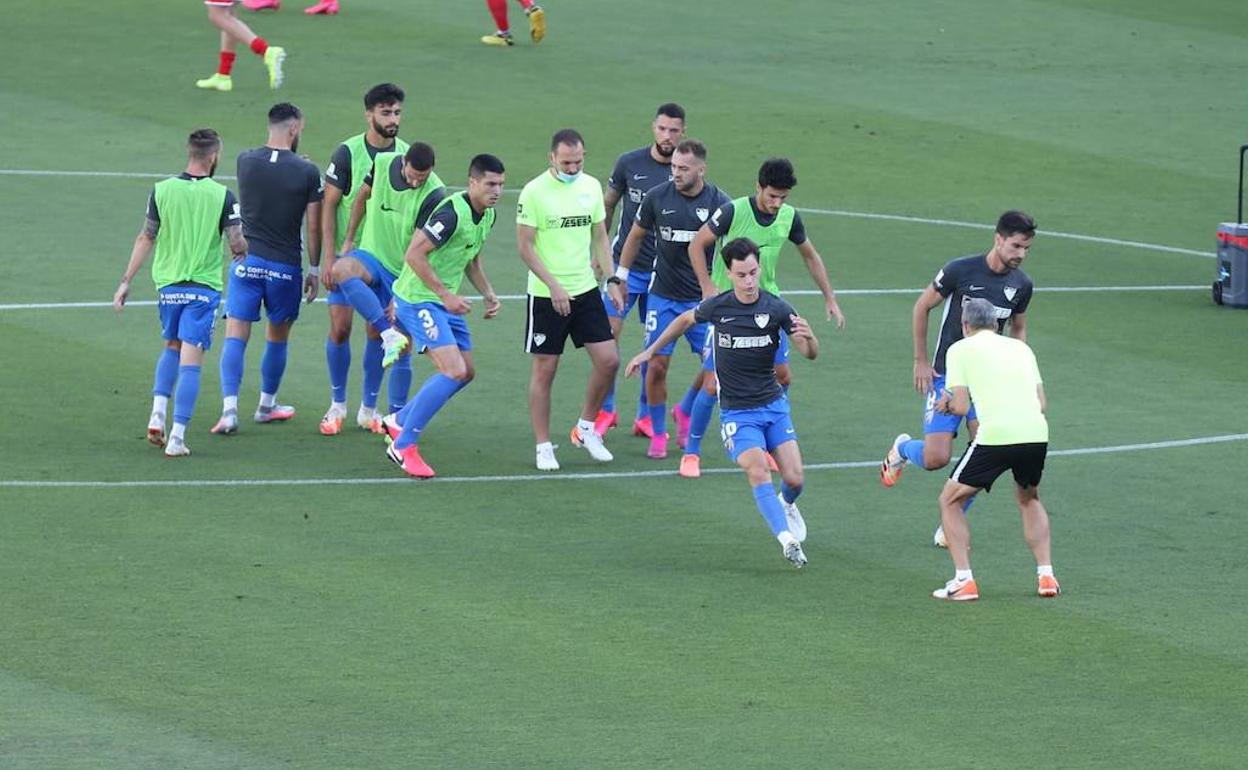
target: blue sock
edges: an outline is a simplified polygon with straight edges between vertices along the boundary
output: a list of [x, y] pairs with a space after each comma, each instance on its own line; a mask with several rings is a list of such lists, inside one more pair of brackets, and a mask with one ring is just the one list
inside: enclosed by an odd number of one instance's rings
[[220, 384], [223, 397], [237, 397], [239, 393], [243, 374], [246, 341], [240, 338], [227, 337], [223, 343], [220, 365]]
[[649, 410], [646, 385], [645, 385], [647, 377], [648, 367], [648, 363], [643, 363], [639, 373], [641, 385], [637, 413], [636, 418], [640, 419], [650, 413]]
[[396, 449], [403, 449], [419, 441], [420, 433], [430, 420], [463, 386], [460, 382], [439, 372], [427, 379], [411, 402], [411, 409], [404, 409], [406, 413], [401, 434], [395, 442]]
[[163, 351], [156, 364], [152, 395], [168, 397], [172, 395], [179, 371], [180, 352], [176, 350], [166, 347]]
[[974, 505], [978, 493], [977, 493], [966, 500], [962, 507], [962, 511], [965, 513], [969, 512], [970, 508]]
[[703, 390], [699, 389], [690, 414], [690, 430], [685, 450], [685, 454], [700, 454], [700, 447], [702, 439], [709, 426], [718, 398], [707, 394]]
[[402, 355], [391, 365], [388, 387], [389, 409], [391, 413], [399, 411], [406, 405], [412, 384], [413, 374], [411, 355]]
[[277, 394], [287, 363], [288, 343], [267, 341], [261, 360], [261, 393]]
[[924, 439], [912, 439], [900, 445], [899, 452], [907, 461], [921, 468], [924, 467], [923, 455]]
[[362, 405], [373, 410], [376, 406], [379, 392], [381, 388], [384, 371], [382, 365], [384, 354], [382, 343], [380, 339], [367, 338], [363, 359], [364, 374], [363, 379]]
[[601, 407], [602, 411], [613, 413], [615, 412], [615, 383], [613, 379], [610, 385]]
[[804, 486], [800, 484], [793, 487], [782, 481], [781, 484], [780, 492], [786, 502], [792, 504], [801, 494]]
[[769, 526], [774, 536], [788, 529], [787, 520], [782, 505], [777, 497], [775, 488], [769, 481], [753, 487], [753, 492], [757, 507]]
[[650, 405], [648, 409], [652, 424], [654, 435], [657, 436], [666, 433], [666, 411], [664, 403]]
[[346, 394], [351, 358], [350, 340], [337, 344], [327, 337], [326, 346], [326, 355], [332, 392], [332, 401], [336, 403], [345, 403], [347, 398]]
[[377, 296], [368, 285], [361, 278], [351, 278], [346, 281], [339, 283], [339, 288], [346, 296], [353, 308], [375, 328], [380, 331], [391, 328], [391, 324]]
[[702, 391], [700, 387], [690, 387], [682, 399], [679, 405], [680, 410], [684, 415], [688, 416], [692, 414], [693, 406], [698, 393]]
[[192, 418], [200, 388], [201, 372], [201, 365], [184, 365], [179, 368], [178, 379], [174, 401], [174, 423], [186, 426]]

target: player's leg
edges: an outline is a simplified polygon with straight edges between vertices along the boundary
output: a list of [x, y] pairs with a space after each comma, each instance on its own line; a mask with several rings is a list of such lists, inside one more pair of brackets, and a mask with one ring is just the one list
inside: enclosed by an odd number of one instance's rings
[[390, 288], [395, 277], [389, 273], [373, 255], [361, 249], [356, 249], [349, 254], [336, 260], [333, 267], [334, 279], [348, 301], [372, 327], [378, 331], [384, 348], [383, 367], [393, 363], [408, 344], [407, 337], [395, 329], [386, 311], [392, 297]]
[[496, 27], [496, 33], [482, 37], [480, 41], [488, 45], [501, 46], [513, 46], [514, 42], [509, 26], [507, 0], [485, 0]]
[[1012, 468], [1015, 484], [1015, 495], [1020, 511], [1025, 539], [1035, 558], [1037, 569], [1037, 594], [1048, 599], [1056, 596], [1062, 591], [1053, 571], [1051, 551], [1050, 523], [1046, 508], [1040, 500], [1039, 489], [1048, 444], [1021, 444], [1014, 448], [1015, 454]]
[[[236, 59], [236, 53], [237, 41], [228, 32], [220, 30], [219, 62], [217, 70], [210, 77], [195, 81], [198, 88], [227, 92], [232, 90], [232, 68]], [[212, 6], [209, 2], [209, 18], [212, 19]]]
[[277, 403], [276, 398], [287, 364], [290, 332], [298, 317], [302, 300], [302, 272], [299, 266], [268, 262], [265, 266], [264, 302], [267, 318], [265, 347], [261, 360], [261, 383], [259, 403], [253, 419], [258, 423], [266, 423], [286, 421], [296, 416], [294, 407]]
[[528, 19], [531, 39], [535, 44], [540, 43], [544, 39], [546, 32], [546, 23], [544, 9], [532, 0], [517, 0], [525, 12]]
[[670, 362], [670, 346], [668, 346], [669, 352], [665, 354], [655, 354], [650, 359], [644, 384], [649, 406], [649, 415], [652, 434], [647, 456], [653, 459], [663, 459], [667, 457], [669, 436], [666, 423], [666, 407], [667, 395], [666, 380]]
[[532, 355], [531, 373], [528, 388], [528, 403], [530, 418], [536, 446], [538, 470], [559, 470], [559, 465], [554, 455], [554, 447], [550, 440], [550, 431], [551, 391], [561, 355], [539, 354]]
[[148, 441], [155, 446], [164, 447], [166, 442], [165, 428], [169, 401], [176, 386], [181, 342], [175, 339], [171, 340], [166, 339], [164, 347], [156, 363], [152, 393], [153, 397], [147, 432]]
[[232, 3], [226, 5], [212, 0], [207, 0], [209, 20], [215, 26], [234, 40], [248, 46], [253, 53], [262, 57], [269, 75], [270, 88], [277, 89], [284, 79], [283, 66], [286, 54], [282, 47], [269, 45], [265, 39], [255, 34], [246, 23], [237, 18]]
[[[978, 589], [974, 579], [969, 560], [970, 534], [968, 522], [962, 507], [965, 502], [979, 490], [975, 487], [950, 478], [946, 483], [939, 496], [942, 526], [955, 571], [954, 577], [944, 587], [933, 592], [935, 598], [962, 601], [978, 599]], [[968, 451], [969, 456], [977, 447], [972, 446]]]
[[188, 289], [184, 293], [197, 295], [197, 299], [187, 303], [179, 321], [177, 333], [180, 344], [178, 378], [174, 395], [173, 424], [165, 452], [170, 457], [190, 455], [185, 443], [185, 433], [193, 414], [200, 390], [202, 365], [205, 353], [211, 346], [216, 313], [220, 299], [219, 292], [207, 289], [195, 291]]
[[339, 433], [347, 413], [347, 390], [351, 360], [351, 349], [350, 340], [354, 310], [341, 292], [336, 289], [328, 295], [330, 326], [326, 341], [326, 358], [331, 388], [331, 404], [320, 424], [320, 432], [324, 435], [335, 435]]
[[702, 389], [704, 374], [699, 365], [698, 369], [693, 380], [678, 403], [673, 408], [671, 414], [677, 428], [677, 447], [683, 450], [687, 446], [691, 417], [697, 395]]
[[944, 414], [937, 411], [935, 406], [944, 388], [944, 376], [937, 376], [925, 397], [923, 423], [924, 437], [918, 440], [907, 433], [897, 434], [880, 467], [880, 479], [883, 486], [892, 487], [897, 483], [905, 466], [911, 464], [930, 470], [935, 470], [945, 467], [952, 456], [953, 440], [962, 422], [962, 416]]
[[[652, 322], [649, 288], [653, 274], [634, 271], [629, 275], [629, 303], [635, 303], [638, 312], [637, 317], [642, 329], [643, 347], [648, 344]], [[646, 386], [649, 363], [643, 363], [639, 376], [640, 377], [639, 398], [633, 426], [633, 435], [652, 438], [654, 434], [650, 418], [648, 394]]]
[[702, 361], [701, 371], [702, 379], [702, 388], [695, 397], [690, 418], [689, 435], [681, 461], [679, 473], [682, 477], [691, 478], [700, 477], [700, 454], [702, 441], [709, 427], [718, 400], [717, 382], [714, 371], [713, 344], [714, 329], [708, 326], [701, 353]]
[[765, 433], [767, 445], [777, 464], [781, 478], [779, 498], [785, 513], [789, 530], [799, 542], [805, 542], [808, 529], [796, 503], [803, 490], [804, 482], [803, 463], [796, 435], [786, 401], [767, 407], [777, 415], [767, 426]]
[[568, 318], [568, 333], [575, 346], [586, 348], [591, 364], [582, 410], [576, 426], [570, 433], [573, 443], [587, 450], [594, 459], [600, 462], [612, 461], [613, 457], [602, 442], [602, 437], [595, 428], [594, 421], [610, 384], [615, 379], [619, 365], [618, 347], [612, 335], [606, 312], [601, 302], [597, 300], [596, 289], [572, 298], [570, 314]]
[[754, 415], [754, 410], [738, 410], [724, 415], [721, 433], [726, 451], [736, 464], [744, 470], [754, 498], [756, 506], [774, 536], [781, 545], [783, 554], [794, 566], [799, 568], [805, 565], [807, 560], [796, 537], [790, 532], [784, 509], [772, 482], [765, 449], [766, 440], [763, 429]]
[[263, 260], [249, 254], [243, 261], [235, 263], [229, 274], [226, 296], [226, 336], [222, 346], [220, 364], [220, 383], [223, 405], [221, 418], [210, 431], [215, 434], [230, 435], [238, 430], [238, 398], [244, 371], [245, 351], [250, 336], [252, 324], [260, 320], [265, 293], [265, 284]]

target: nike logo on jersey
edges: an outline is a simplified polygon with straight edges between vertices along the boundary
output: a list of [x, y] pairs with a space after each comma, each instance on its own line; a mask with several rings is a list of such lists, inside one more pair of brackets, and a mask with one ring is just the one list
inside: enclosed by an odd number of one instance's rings
[[380, 206], [380, 210], [386, 212], [393, 212], [397, 210], [386, 205], [386, 204], [382, 203]]
[[722, 317], [719, 319], [719, 323], [722, 324], [731, 322], [733, 319], [733, 317]]
[[661, 211], [662, 215], [668, 215], [676, 213], [676, 210], [674, 210], [662, 209]]
[[647, 179], [649, 175], [643, 175], [633, 174], [633, 178], [634, 180], [638, 180]]
[[980, 291], [984, 290], [985, 287], [981, 286], [972, 285], [968, 287], [968, 291]]

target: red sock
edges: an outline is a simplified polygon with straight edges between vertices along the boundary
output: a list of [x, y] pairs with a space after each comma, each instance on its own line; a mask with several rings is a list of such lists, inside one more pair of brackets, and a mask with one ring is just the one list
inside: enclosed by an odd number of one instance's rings
[[221, 51], [219, 54], [220, 58], [218, 74], [227, 77], [231, 75], [232, 68], [237, 54], [231, 51]]
[[263, 56], [269, 47], [267, 42], [262, 38], [257, 36], [250, 44], [250, 48], [255, 54]]
[[506, 0], [487, 0], [487, 4], [496, 24], [496, 28], [500, 31], [505, 32], [509, 30], [508, 12]]

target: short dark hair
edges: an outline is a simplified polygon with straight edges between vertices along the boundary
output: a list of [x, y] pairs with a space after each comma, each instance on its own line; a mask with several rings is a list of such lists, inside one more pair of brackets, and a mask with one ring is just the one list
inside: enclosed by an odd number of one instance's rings
[[487, 173], [492, 173], [503, 174], [505, 170], [503, 163], [499, 158], [491, 154], [478, 154], [472, 158], [469, 168], [469, 176], [475, 178], [483, 177]]
[[429, 144], [422, 142], [413, 142], [406, 152], [404, 157], [407, 164], [419, 171], [425, 171], [431, 169], [435, 164], [435, 156], [434, 149]]
[[570, 128], [564, 128], [554, 133], [552, 137], [550, 149], [553, 153], [560, 144], [573, 147], [584, 144], [583, 136], [577, 130]]
[[751, 256], [759, 258], [759, 246], [749, 238], [741, 237], [728, 242], [721, 251], [721, 256], [727, 268], [731, 269], [732, 262], [745, 260]]
[[190, 133], [187, 142], [188, 152], [192, 157], [203, 160], [221, 148], [221, 138], [216, 130], [209, 128], [201, 128]]
[[1034, 237], [1036, 230], [1036, 224], [1033, 218], [1021, 210], [1008, 210], [999, 217], [995, 230], [997, 234], [1007, 238], [1013, 235], [1020, 234], [1030, 237]]
[[680, 105], [673, 102], [661, 104], [657, 109], [655, 117], [663, 116], [683, 121], [687, 118], [684, 108]]
[[769, 187], [781, 190], [789, 190], [797, 185], [797, 180], [792, 163], [786, 158], [777, 157], [766, 160], [760, 167], [757, 180], [760, 187]]
[[707, 148], [701, 141], [694, 139], [684, 139], [676, 146], [675, 151], [684, 154], [691, 154], [701, 160], [705, 161], [707, 156]]
[[370, 110], [379, 105], [399, 104], [405, 102], [405, 93], [402, 88], [392, 83], [387, 82], [376, 85], [368, 90], [363, 99], [366, 110]]
[[287, 102], [282, 102], [271, 107], [268, 113], [268, 120], [270, 125], [277, 125], [292, 120], [300, 120], [303, 116], [301, 110], [296, 106]]

